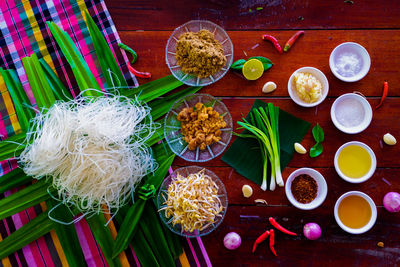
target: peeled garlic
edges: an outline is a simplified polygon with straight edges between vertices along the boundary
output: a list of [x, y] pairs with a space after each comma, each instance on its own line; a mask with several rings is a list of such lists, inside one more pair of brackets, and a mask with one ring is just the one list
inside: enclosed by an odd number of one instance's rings
[[307, 152], [307, 150], [299, 143], [295, 143], [294, 146], [295, 151], [300, 154], [306, 154]]
[[252, 193], [253, 195], [253, 190], [251, 186], [247, 185], [243, 185], [242, 190], [243, 196], [247, 198], [251, 197]]
[[395, 145], [397, 142], [394, 136], [389, 133], [386, 133], [383, 137], [383, 141], [388, 145]]
[[277, 87], [277, 86], [274, 82], [270, 81], [266, 83], [265, 83], [262, 89], [262, 92], [265, 93], [269, 93], [274, 91]]

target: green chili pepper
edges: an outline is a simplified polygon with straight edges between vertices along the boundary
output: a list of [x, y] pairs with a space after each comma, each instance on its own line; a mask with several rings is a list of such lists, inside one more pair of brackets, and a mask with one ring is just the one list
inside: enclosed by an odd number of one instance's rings
[[132, 55], [133, 59], [132, 58], [131, 64], [135, 63], [136, 62], [138, 57], [136, 52], [133, 49], [126, 45], [122, 43], [118, 43], [118, 46], [122, 49], [128, 52]]

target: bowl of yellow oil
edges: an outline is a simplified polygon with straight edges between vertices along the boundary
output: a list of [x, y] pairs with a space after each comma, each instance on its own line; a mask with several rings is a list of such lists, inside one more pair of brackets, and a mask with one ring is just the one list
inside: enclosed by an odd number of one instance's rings
[[361, 234], [366, 232], [372, 228], [376, 221], [377, 215], [377, 209], [375, 204], [371, 198], [366, 194], [362, 192], [358, 191], [351, 191], [344, 194], [337, 200], [335, 205], [334, 212], [335, 219], [338, 225], [345, 231], [352, 234]]
[[377, 162], [376, 157], [372, 149], [364, 143], [356, 141], [352, 141], [342, 145], [336, 152], [334, 160], [334, 164], [336, 171], [341, 178], [348, 182], [353, 183], [361, 183], [371, 178], [376, 169]]

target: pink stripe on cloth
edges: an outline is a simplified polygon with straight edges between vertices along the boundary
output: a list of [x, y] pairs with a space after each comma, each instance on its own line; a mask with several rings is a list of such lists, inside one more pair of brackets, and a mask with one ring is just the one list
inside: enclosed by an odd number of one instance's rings
[[86, 263], [87, 261], [88, 266], [96, 266], [96, 261], [92, 254], [88, 241], [86, 240], [81, 221], [75, 223], [75, 226], [80, 243], [83, 253], [85, 257]]
[[187, 237], [186, 239], [192, 254], [194, 259], [197, 266], [199, 267], [201, 266], [198, 259], [195, 251], [190, 240], [191, 239]]
[[5, 125], [3, 120], [1, 118], [0, 120], [0, 136], [2, 140], [7, 139], [8, 137], [8, 133], [7, 133]]
[[202, 239], [198, 236], [197, 235], [196, 239], [200, 247], [200, 249], [203, 255], [205, 261], [207, 265], [207, 267], [212, 267], [212, 265], [207, 252], [202, 241]]
[[[54, 263], [50, 253], [44, 237], [43, 236], [36, 240], [40, 252], [44, 260], [44, 264], [47, 266], [54, 266]], [[31, 207], [27, 209], [27, 212], [30, 220], [31, 220], [37, 216], [37, 215], [33, 207]]]
[[82, 250], [85, 256], [86, 261], [87, 261], [91, 259], [94, 264], [95, 265], [87, 265], [90, 266], [96, 267], [101, 266], [106, 266], [105, 262], [104, 257], [99, 249], [97, 249], [97, 244], [93, 236], [90, 228], [88, 224], [85, 219], [81, 219], [76, 225], [80, 225], [81, 229], [81, 233], [79, 235], [78, 233], [79, 239], [83, 239], [87, 242], [89, 249], [87, 250]]
[[141, 265], [139, 261], [135, 252], [131, 246], [130, 244], [129, 247], [131, 251], [134, 258], [135, 262], [138, 267], [142, 266]]
[[[70, 1], [63, 1], [64, 7], [68, 17], [68, 21], [74, 33], [74, 34], [70, 36], [73, 36], [74, 42], [77, 42], [79, 48], [85, 60], [100, 86], [102, 89], [103, 87], [103, 82], [102, 82], [96, 65], [91, 54], [90, 55], [90, 50], [86, 43], [79, 25], [76, 16], [72, 7]], [[63, 27], [67, 26], [67, 22], [63, 21], [62, 24]]]
[[18, 33], [20, 36], [20, 38], [19, 38], [28, 56], [33, 53], [33, 51], [30, 43], [20, 17], [18, 9], [16, 6], [14, 1], [8, 1], [8, 4], [12, 15], [13, 21], [14, 19], [15, 24], [14, 26], [18, 28]]

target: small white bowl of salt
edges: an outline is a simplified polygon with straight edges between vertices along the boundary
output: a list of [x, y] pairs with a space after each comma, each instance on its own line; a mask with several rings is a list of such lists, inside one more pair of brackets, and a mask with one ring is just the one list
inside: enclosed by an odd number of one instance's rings
[[361, 132], [367, 128], [372, 120], [372, 109], [368, 101], [364, 97], [354, 93], [349, 93], [340, 96], [336, 99], [332, 105], [331, 110], [331, 118], [335, 126], [341, 131], [345, 133], [352, 134], [356, 134]]
[[347, 42], [339, 45], [332, 51], [330, 55], [329, 62], [330, 68], [333, 74], [339, 79], [345, 82], [355, 82], [360, 80], [367, 75], [371, 65], [371, 60], [369, 54], [365, 48], [359, 44], [352, 42]]

